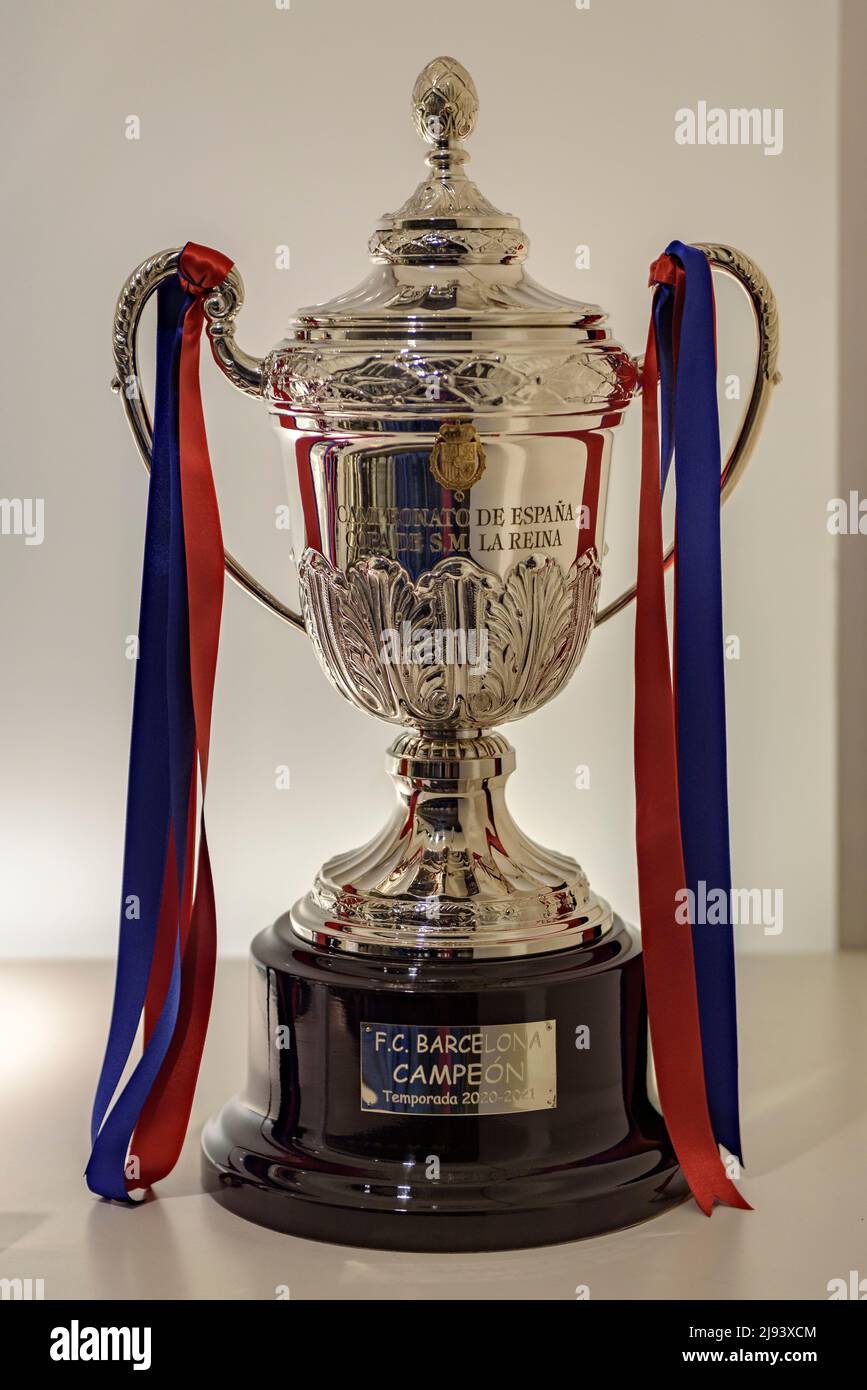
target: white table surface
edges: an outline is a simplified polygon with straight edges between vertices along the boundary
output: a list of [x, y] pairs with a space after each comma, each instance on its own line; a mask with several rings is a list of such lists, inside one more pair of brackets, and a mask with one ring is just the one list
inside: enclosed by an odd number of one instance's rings
[[692, 1202], [631, 1230], [562, 1246], [500, 1254], [392, 1254], [309, 1242], [258, 1228], [223, 1210], [199, 1189], [198, 1135], [206, 1118], [243, 1080], [246, 1045], [246, 964], [221, 961], [211, 1028], [190, 1131], [181, 1162], [154, 1199], [131, 1211], [95, 1200], [83, 1185], [89, 1111], [110, 1007], [113, 967], [105, 962], [6, 963], [0, 970], [0, 1094], [2, 1178], [0, 1193], [0, 1277], [44, 1279], [45, 1298], [198, 1299], [273, 1299], [278, 1286], [288, 1286], [293, 1300], [574, 1300], [577, 1285], [588, 1285], [591, 1299], [826, 1299], [829, 1280], [867, 1269], [867, 952], [836, 955], [747, 957], [739, 963], [746, 1172], [741, 1187], [756, 1210], [749, 1214], [718, 1207], [709, 1221]]

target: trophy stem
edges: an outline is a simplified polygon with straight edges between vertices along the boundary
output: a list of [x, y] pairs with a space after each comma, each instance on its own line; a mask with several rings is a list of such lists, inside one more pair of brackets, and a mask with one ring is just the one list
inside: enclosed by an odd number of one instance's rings
[[517, 827], [506, 804], [504, 787], [515, 765], [515, 751], [499, 732], [481, 732], [458, 735], [402, 733], [387, 753], [387, 768], [397, 790], [396, 806], [383, 829], [364, 847], [334, 857], [323, 866], [310, 893], [291, 912], [295, 935], [328, 948], [373, 954], [489, 958], [549, 952], [596, 941], [611, 928], [609, 906], [591, 892], [586, 876], [574, 860], [536, 844]]

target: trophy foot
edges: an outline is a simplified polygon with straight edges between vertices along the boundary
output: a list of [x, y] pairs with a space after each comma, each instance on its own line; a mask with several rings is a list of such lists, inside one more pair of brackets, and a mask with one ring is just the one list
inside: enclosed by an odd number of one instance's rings
[[207, 1125], [203, 1138], [205, 1185], [224, 1206], [253, 1222], [296, 1235], [347, 1245], [410, 1251], [484, 1251], [544, 1245], [601, 1233], [643, 1221], [684, 1200], [687, 1192], [662, 1119], [649, 1098], [646, 1005], [639, 937], [618, 919], [603, 938], [561, 951], [500, 959], [392, 959], [321, 947], [298, 938], [288, 913], [253, 942], [250, 1067], [247, 1088]]

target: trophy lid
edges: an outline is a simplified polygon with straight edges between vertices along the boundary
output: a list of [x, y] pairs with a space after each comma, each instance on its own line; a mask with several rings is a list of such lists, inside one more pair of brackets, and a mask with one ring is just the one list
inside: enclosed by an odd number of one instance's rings
[[469, 156], [462, 143], [475, 127], [479, 102], [473, 79], [456, 59], [440, 56], [424, 67], [413, 88], [411, 107], [416, 130], [429, 147], [428, 174], [398, 211], [383, 215], [368, 244], [375, 268], [356, 288], [327, 302], [300, 309], [287, 337], [267, 360], [268, 399], [278, 411], [299, 410], [331, 418], [336, 413], [354, 423], [361, 416], [442, 417], [491, 411], [513, 414], [612, 412], [627, 404], [637, 384], [634, 363], [607, 333], [601, 307], [553, 293], [532, 280], [524, 268], [529, 242], [517, 218], [494, 207], [464, 171]]

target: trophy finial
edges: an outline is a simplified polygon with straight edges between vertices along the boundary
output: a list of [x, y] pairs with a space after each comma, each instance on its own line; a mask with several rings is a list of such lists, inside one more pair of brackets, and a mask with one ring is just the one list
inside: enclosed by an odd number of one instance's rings
[[475, 85], [469, 73], [455, 58], [441, 55], [428, 63], [417, 78], [412, 94], [412, 110], [415, 126], [422, 139], [429, 145], [442, 147], [464, 140], [472, 132], [477, 118], [479, 102]]
[[426, 65], [414, 84], [411, 106], [415, 127], [429, 148], [425, 159], [430, 173], [396, 212], [384, 215], [368, 244], [373, 260], [394, 265], [510, 265], [524, 260], [528, 243], [517, 219], [495, 208], [463, 170], [470, 156], [461, 142], [474, 130], [479, 106], [475, 84], [466, 69], [453, 57], [439, 56]]

